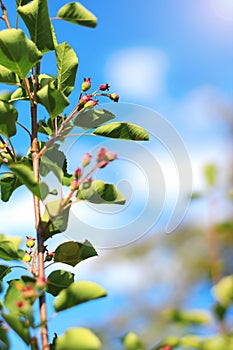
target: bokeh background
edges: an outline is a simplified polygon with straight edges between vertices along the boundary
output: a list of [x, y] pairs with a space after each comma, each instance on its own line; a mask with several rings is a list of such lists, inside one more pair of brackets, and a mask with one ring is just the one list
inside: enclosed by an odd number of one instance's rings
[[[217, 256], [223, 275], [232, 273], [233, 264], [232, 253], [233, 242], [232, 235], [232, 128], [233, 106], [233, 0], [190, 0], [106, 1], [83, 0], [82, 4], [95, 13], [99, 21], [97, 28], [93, 30], [56, 20], [53, 23], [57, 33], [58, 42], [67, 41], [75, 50], [79, 59], [77, 85], [70, 98], [71, 104], [67, 109], [67, 115], [77, 101], [83, 77], [91, 77], [94, 87], [106, 82], [120, 95], [120, 102], [140, 105], [158, 113], [171, 123], [186, 147], [192, 167], [193, 198], [183, 221], [172, 234], [167, 235], [163, 226], [153, 226], [142, 238], [131, 244], [117, 249], [98, 249], [99, 256], [80, 264], [74, 269], [78, 279], [87, 279], [101, 284], [108, 290], [108, 298], [88, 303], [51, 318], [50, 331], [61, 335], [67, 327], [86, 326], [98, 333], [104, 340], [107, 349], [121, 349], [120, 337], [132, 330], [138, 333], [147, 344], [152, 346], [166, 335], [186, 334], [187, 328], [168, 323], [163, 311], [170, 307], [211, 310], [214, 301], [211, 289], [211, 249], [208, 239], [208, 231], [214, 227], [217, 245]], [[20, 189], [14, 193], [10, 202], [0, 204], [0, 228], [3, 233], [16, 236], [34, 235], [33, 210], [30, 194]], [[27, 137], [21, 130], [13, 142], [16, 148], [23, 152], [28, 148]], [[44, 73], [57, 74], [53, 54], [48, 54], [42, 69]], [[206, 327], [190, 328], [198, 334], [209, 335], [217, 333], [217, 326], [214, 321]], [[216, 180], [211, 187], [204, 170], [207, 164], [213, 164]], [[170, 185], [171, 193], [175, 185], [169, 161], [163, 176]], [[49, 1], [50, 14], [53, 18], [59, 9], [66, 1]], [[17, 104], [20, 112], [20, 120], [24, 122], [29, 112], [25, 101]], [[14, 1], [4, 0], [13, 24]], [[85, 140], [76, 160], [72, 155], [72, 162], [79, 161], [82, 151], [89, 147]], [[113, 178], [114, 169], [109, 168], [103, 175], [109, 179]], [[14, 347], [21, 346], [18, 338], [12, 336]], [[233, 324], [233, 317], [229, 311], [228, 324]], [[143, 120], [135, 119], [135, 123], [143, 125]], [[42, 108], [41, 119], [47, 113]], [[49, 242], [51, 250], [55, 242]], [[59, 241], [68, 239], [63, 235]], [[52, 298], [49, 307], [52, 312]], [[186, 193], [187, 199], [192, 193]], [[5, 26], [2, 20], [1, 29]], [[141, 191], [134, 187], [134, 191]]]

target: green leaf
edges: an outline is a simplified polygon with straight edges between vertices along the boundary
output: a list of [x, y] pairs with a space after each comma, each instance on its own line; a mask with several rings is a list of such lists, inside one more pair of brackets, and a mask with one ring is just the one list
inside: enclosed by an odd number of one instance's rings
[[22, 185], [22, 182], [13, 174], [6, 174], [1, 177], [0, 182], [1, 194], [1, 198], [3, 202], [7, 202], [10, 198], [12, 194], [16, 189]]
[[49, 135], [49, 136], [53, 135], [53, 130], [51, 126], [50, 127], [49, 123], [44, 120], [40, 120], [39, 122], [39, 126], [38, 131], [39, 132], [43, 134]]
[[[9, 286], [5, 295], [4, 301], [4, 305], [9, 311], [11, 313], [25, 317], [28, 321], [30, 325], [34, 324], [33, 310], [32, 305], [39, 296], [37, 292], [37, 289], [35, 285], [35, 279], [28, 276], [23, 276], [22, 279], [12, 280], [8, 282]], [[28, 290], [27, 287], [30, 287], [29, 292], [30, 290], [31, 295], [26, 298], [22, 292], [24, 289]], [[22, 303], [22, 307], [18, 307], [17, 303]]]
[[167, 319], [172, 322], [180, 323], [184, 325], [192, 325], [196, 324], [200, 325], [204, 325], [209, 323], [211, 319], [210, 314], [206, 312], [198, 310], [181, 310], [174, 308], [165, 311], [164, 314]]
[[70, 241], [72, 242], [67, 242], [63, 243], [56, 248], [54, 258], [54, 262], [60, 262], [65, 263], [74, 267], [75, 266], [80, 262], [91, 257], [96, 256], [98, 255], [96, 251], [89, 241], [86, 241], [83, 243], [74, 242]]
[[10, 137], [15, 135], [16, 133], [16, 124], [15, 126], [18, 117], [18, 113], [16, 109], [13, 106], [13, 105], [7, 102], [3, 101], [0, 100], [0, 133], [9, 138]]
[[[2, 281], [4, 277], [12, 271], [10, 267], [4, 265], [0, 265], [0, 292], [2, 292]], [[0, 325], [0, 331], [1, 329], [1, 323]]]
[[18, 76], [15, 73], [1, 65], [0, 66], [0, 83], [15, 85], [20, 85], [20, 81]]
[[146, 350], [145, 346], [144, 345], [140, 340], [136, 334], [132, 332], [129, 332], [123, 339], [123, 343], [125, 350]]
[[[42, 223], [43, 227], [46, 227], [45, 237], [44, 235], [45, 240], [49, 238], [58, 233], [64, 232], [67, 228], [69, 215], [70, 207], [67, 208], [60, 211], [60, 205], [62, 204], [60, 200], [57, 200], [50, 202], [47, 204], [47, 208], [44, 213], [42, 219]], [[47, 224], [51, 222], [49, 225]]]
[[53, 295], [53, 296], [57, 296], [61, 290], [65, 289], [74, 282], [74, 274], [63, 270], [56, 270], [58, 271], [54, 271], [48, 276], [47, 283], [48, 281], [47, 288], [47, 292]]
[[62, 336], [56, 339], [56, 350], [99, 350], [103, 347], [100, 341], [95, 334], [90, 331], [89, 329], [83, 328], [73, 328], [68, 330], [62, 335]]
[[48, 186], [44, 183], [43, 182], [39, 183], [36, 181], [30, 168], [30, 167], [24, 164], [16, 163], [9, 165], [9, 168], [18, 178], [32, 193], [38, 197], [38, 198], [43, 199], [48, 195], [49, 191]]
[[67, 96], [71, 93], [73, 89], [75, 84], [76, 74], [78, 66], [78, 59], [73, 49], [65, 42], [56, 46], [56, 57], [58, 73], [58, 89], [64, 93]]
[[221, 279], [213, 288], [213, 292], [215, 296], [220, 303], [220, 304], [226, 308], [229, 308], [233, 301], [233, 275], [231, 275]]
[[62, 311], [78, 305], [89, 301], [104, 297], [107, 295], [105, 289], [95, 283], [87, 281], [78, 281], [80, 282], [73, 283], [66, 289], [60, 292], [55, 300], [54, 305], [56, 312]]
[[0, 281], [2, 281], [4, 277], [12, 271], [10, 267], [4, 265], [0, 265]]
[[84, 200], [97, 204], [125, 204], [125, 199], [121, 192], [112, 184], [107, 184], [100, 180], [96, 180], [91, 183], [84, 183], [80, 188], [78, 192], [77, 197], [79, 200]]
[[101, 126], [94, 131], [94, 134], [97, 135], [112, 138], [116, 138], [129, 140], [142, 141], [147, 141], [149, 140], [149, 136], [147, 132], [144, 129], [137, 125], [133, 124], [129, 122], [114, 122], [103, 126]]
[[40, 168], [40, 172], [41, 176], [46, 176], [51, 172], [53, 172], [60, 182], [63, 176], [63, 169], [66, 158], [63, 152], [59, 150], [59, 145], [55, 144], [54, 144], [49, 148], [47, 150], [41, 159]]
[[187, 347], [193, 349], [191, 348], [195, 348], [200, 349], [200, 345], [201, 339], [199, 336], [193, 335], [187, 335], [183, 336], [180, 340], [180, 344], [179, 345]]
[[31, 38], [33, 42], [37, 45], [38, 49], [44, 52], [51, 50], [55, 50], [52, 31], [51, 27], [51, 23], [48, 10], [47, 0], [35, 0], [29, 4], [25, 6], [19, 6], [17, 10], [27, 27], [30, 33]]
[[89, 109], [79, 113], [75, 119], [74, 120], [74, 125], [77, 126], [81, 127], [84, 129], [92, 129], [97, 127], [106, 122], [115, 118], [115, 115], [106, 109], [100, 110]]
[[8, 330], [5, 326], [4, 329], [0, 323], [0, 349], [3, 350], [10, 350], [10, 344], [9, 342], [7, 332], [8, 334]]
[[216, 185], [217, 175], [217, 169], [215, 165], [213, 164], [209, 164], [204, 167], [204, 174], [207, 184], [211, 187], [215, 186]]
[[9, 100], [11, 96], [11, 91], [5, 90], [1, 91], [0, 92], [0, 100], [3, 101], [9, 102]]
[[15, 260], [22, 260], [22, 258], [24, 255], [24, 251], [18, 248], [21, 241], [21, 239], [16, 238], [12, 237], [8, 237], [1, 234], [0, 235], [0, 258], [6, 260], [6, 261]]
[[232, 336], [228, 336], [224, 334], [225, 335], [219, 336], [221, 335], [214, 336], [206, 340], [201, 343], [201, 350], [233, 350], [233, 338]]
[[10, 29], [0, 31], [0, 64], [7, 68], [21, 77], [26, 77], [31, 68], [41, 59], [42, 55], [35, 45], [32, 41], [28, 39], [22, 30]]
[[54, 82], [52, 82], [47, 85], [46, 85], [37, 92], [38, 101], [45, 107], [49, 114], [51, 118], [53, 118], [57, 116], [61, 113], [62, 113], [65, 107], [69, 105], [69, 101], [62, 91], [58, 90], [55, 86]]
[[31, 1], [32, 0], [16, 0], [16, 5], [18, 6], [16, 7], [26, 5], [27, 3]]
[[7, 314], [3, 313], [2, 316], [3, 318], [8, 324], [19, 336], [27, 345], [29, 345], [31, 341], [29, 330], [26, 324], [26, 322], [21, 320], [19, 316], [10, 314]]
[[67, 4], [60, 8], [57, 14], [57, 17], [62, 18], [62, 19], [72, 23], [81, 25], [94, 28], [97, 24], [97, 19], [92, 13], [79, 3], [77, 2], [73, 2], [68, 4]]

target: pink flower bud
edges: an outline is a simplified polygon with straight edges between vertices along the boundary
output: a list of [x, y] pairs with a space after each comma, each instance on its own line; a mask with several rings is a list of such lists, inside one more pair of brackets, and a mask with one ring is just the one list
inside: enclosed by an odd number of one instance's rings
[[113, 94], [109, 94], [110, 99], [114, 101], [114, 102], [118, 102], [119, 98], [119, 95], [115, 93], [111, 93]]
[[108, 161], [112, 161], [116, 159], [117, 158], [117, 154], [111, 151], [107, 151], [106, 153], [106, 157]]
[[32, 248], [35, 244], [35, 238], [30, 237], [26, 236], [27, 240], [26, 241], [26, 245], [28, 248]]
[[93, 107], [98, 104], [98, 100], [89, 100], [89, 101], [85, 103], [83, 108], [85, 109], [88, 108]]
[[101, 147], [98, 151], [96, 157], [97, 162], [99, 162], [103, 160], [106, 160], [106, 155], [107, 149], [105, 147]]
[[85, 79], [87, 78], [84, 78], [84, 82], [82, 84], [82, 91], [85, 92], [90, 89], [91, 85], [91, 78]]
[[106, 83], [101, 85], [100, 84], [99, 90], [103, 91], [108, 90], [109, 90], [110, 86], [109, 87], [108, 83]]
[[84, 155], [82, 158], [82, 160], [81, 163], [82, 161], [82, 166], [85, 167], [89, 165], [92, 159], [92, 155], [89, 154], [89, 153], [87, 153], [85, 154]]
[[76, 169], [74, 173], [76, 179], [80, 179], [82, 175], [82, 170], [80, 167]]
[[80, 184], [78, 179], [74, 179], [72, 182], [70, 187], [71, 191], [74, 191], [78, 189]]
[[85, 95], [81, 97], [79, 101], [79, 103], [82, 103], [90, 101], [92, 97], [91, 95]]
[[103, 160], [99, 162], [98, 162], [97, 166], [99, 167], [97, 168], [103, 168], [108, 165], [109, 162], [107, 160]]

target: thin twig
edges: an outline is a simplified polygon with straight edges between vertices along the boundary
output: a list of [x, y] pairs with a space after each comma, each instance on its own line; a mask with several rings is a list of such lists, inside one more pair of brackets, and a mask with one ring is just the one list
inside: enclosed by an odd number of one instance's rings
[[3, 14], [1, 18], [4, 20], [8, 29], [12, 29], [11, 28], [8, 17], [7, 12], [5, 5], [4, 5], [2, 0], [0, 0], [0, 4]]
[[32, 134], [30, 132], [24, 125], [17, 121], [16, 124], [20, 126], [22, 128], [29, 134], [31, 140], [32, 138]]
[[15, 160], [15, 157], [8, 145], [6, 143], [4, 139], [3, 139], [1, 135], [0, 136], [0, 141], [7, 146], [5, 146], [5, 147], [8, 154], [9, 154], [13, 161]]

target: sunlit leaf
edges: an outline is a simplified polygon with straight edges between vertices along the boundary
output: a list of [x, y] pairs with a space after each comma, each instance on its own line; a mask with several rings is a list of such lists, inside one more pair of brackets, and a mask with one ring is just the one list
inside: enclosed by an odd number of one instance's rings
[[217, 178], [217, 169], [215, 165], [213, 164], [209, 164], [204, 167], [204, 174], [207, 184], [212, 187], [213, 186], [215, 186]]
[[56, 248], [54, 258], [54, 262], [60, 262], [68, 264], [72, 266], [75, 266], [80, 262], [91, 257], [96, 256], [98, 255], [96, 251], [89, 241], [85, 241], [84, 243], [72, 242], [67, 242], [63, 243]]
[[19, 6], [17, 10], [27, 27], [30, 33], [32, 41], [37, 45], [38, 49], [44, 52], [51, 50], [54, 50], [54, 44], [49, 15], [48, 10], [47, 0], [34, 0], [29, 4], [25, 6]]
[[164, 314], [167, 319], [172, 322], [180, 323], [184, 325], [204, 324], [208, 324], [209, 323], [211, 319], [210, 314], [204, 311], [198, 310], [180, 310], [175, 308], [174, 310], [173, 308], [165, 311]]
[[41, 59], [42, 55], [35, 45], [32, 41], [28, 39], [22, 30], [10, 29], [0, 31], [0, 64], [7, 68], [21, 77], [26, 77], [31, 68]]
[[56, 46], [56, 57], [58, 73], [58, 89], [64, 93], [67, 96], [71, 93], [74, 87], [77, 69], [78, 67], [78, 59], [73, 49], [65, 42]]
[[49, 192], [48, 186], [44, 183], [38, 183], [35, 179], [33, 174], [31, 170], [27, 165], [18, 163], [14, 163], [14, 164], [9, 165], [10, 170], [16, 175], [19, 179], [32, 193], [38, 197], [38, 198], [43, 199], [46, 197]]
[[38, 101], [45, 107], [51, 118], [53, 118], [57, 116], [61, 113], [62, 113], [65, 107], [69, 105], [69, 101], [62, 91], [58, 90], [55, 86], [54, 82], [52, 82], [47, 85], [46, 85], [37, 92]]
[[7, 202], [10, 198], [12, 194], [16, 189], [22, 185], [22, 182], [13, 174], [4, 174], [0, 179], [1, 196], [1, 200], [5, 202]]
[[125, 350], [146, 350], [145, 345], [144, 345], [136, 334], [132, 332], [131, 332], [127, 334], [122, 340]]
[[6, 261], [15, 260], [22, 260], [22, 258], [24, 255], [24, 251], [20, 249], [19, 248], [19, 247], [21, 240], [14, 237], [10, 237], [0, 234], [0, 258], [6, 260]]
[[225, 335], [217, 335], [205, 340], [201, 343], [201, 350], [233, 350], [233, 338], [232, 336], [228, 336], [224, 334]]
[[63, 336], [57, 338], [56, 341], [56, 350], [99, 350], [103, 347], [100, 341], [97, 336], [88, 329], [84, 328], [73, 328], [68, 330], [62, 335]]
[[100, 180], [96, 180], [89, 183], [84, 183], [80, 188], [78, 192], [77, 197], [79, 200], [83, 200], [88, 201], [92, 203], [99, 204], [125, 204], [125, 199], [121, 192], [112, 184], [107, 184]]
[[66, 289], [60, 292], [55, 300], [54, 305], [55, 309], [57, 312], [68, 309], [70, 308], [89, 301], [100, 298], [104, 297], [107, 295], [105, 289], [95, 283], [87, 281], [78, 281], [80, 282], [73, 283]]
[[59, 10], [57, 14], [57, 17], [62, 18], [62, 19], [72, 23], [81, 25], [94, 28], [97, 24], [97, 18], [88, 10], [82, 5], [80, 3], [76, 2], [72, 2], [65, 5], [61, 8]]
[[84, 129], [92, 129], [97, 127], [106, 122], [115, 118], [115, 115], [109, 111], [104, 109], [103, 110], [89, 109], [78, 113], [77, 117], [75, 117], [74, 121], [74, 125], [77, 126], [81, 127]]
[[0, 100], [0, 134], [2, 134], [7, 137], [10, 137], [15, 135], [16, 133], [16, 124], [15, 126], [18, 117], [18, 113], [16, 109], [13, 106], [13, 105], [7, 102], [3, 101]]
[[229, 276], [223, 277], [213, 288], [213, 292], [217, 299], [220, 303], [222, 305], [226, 308], [228, 308], [233, 302], [233, 275], [231, 275]]
[[147, 132], [141, 127], [137, 125], [133, 124], [129, 122], [113, 122], [106, 125], [101, 126], [94, 131], [93, 133], [96, 135], [112, 138], [140, 141], [147, 141], [149, 140], [149, 136]]

